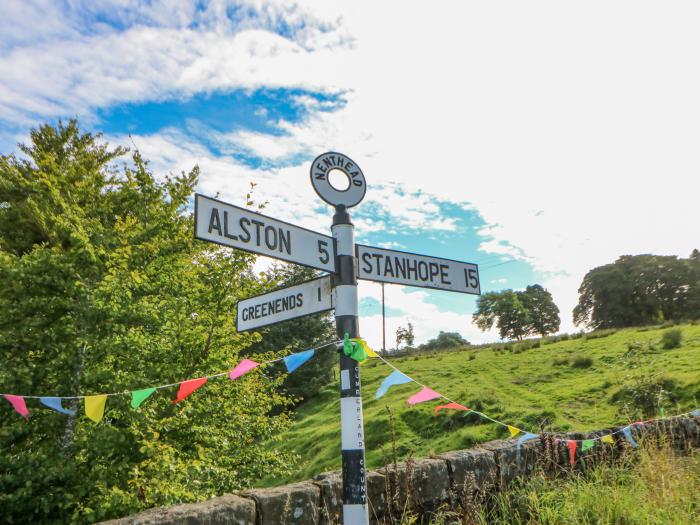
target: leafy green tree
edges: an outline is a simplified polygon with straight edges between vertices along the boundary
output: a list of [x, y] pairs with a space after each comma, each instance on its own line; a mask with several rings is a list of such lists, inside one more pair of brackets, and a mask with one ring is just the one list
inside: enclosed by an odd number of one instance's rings
[[420, 350], [425, 350], [429, 351], [434, 350], [441, 350], [449, 348], [454, 348], [468, 346], [470, 343], [466, 340], [457, 332], [448, 332], [440, 331], [436, 338], [431, 339], [419, 347]]
[[651, 324], [669, 320], [683, 320], [700, 316], [700, 265], [692, 253], [689, 259], [680, 259], [675, 256], [661, 256], [651, 255], [623, 256], [613, 263], [593, 269], [586, 274], [579, 289], [579, 302], [574, 311], [574, 323], [596, 329]]
[[[255, 335], [235, 333], [235, 297], [254, 294], [262, 287], [251, 271], [253, 256], [194, 240], [192, 218], [186, 211], [197, 179], [198, 169], [158, 183], [137, 151], [120, 168], [115, 162], [126, 153], [122, 148], [110, 149], [96, 136], [81, 133], [75, 121], [53, 127], [46, 125], [31, 131], [29, 144], [21, 147], [22, 156], [0, 155], [0, 357], [0, 389], [3, 393], [66, 396], [76, 393], [99, 394], [170, 383], [229, 369], [238, 361], [242, 351], [260, 338]], [[137, 410], [129, 408], [129, 396], [109, 396], [105, 418], [97, 425], [83, 415], [82, 402], [68, 401], [63, 404], [79, 411], [71, 418], [27, 400], [32, 417], [25, 423], [3, 399], [0, 413], [0, 504], [3, 520], [10, 523], [84, 523], [120, 516], [148, 507], [201, 499], [248, 486], [263, 475], [288, 473], [291, 460], [269, 443], [290, 424], [289, 399], [277, 392], [283, 377], [268, 377], [255, 371], [234, 383], [223, 377], [211, 380], [185, 402], [175, 405], [169, 401], [176, 388], [158, 391]]]
[[502, 339], [507, 338], [521, 340], [527, 336], [537, 334], [544, 335], [558, 331], [560, 324], [558, 307], [554, 303], [550, 293], [539, 285], [527, 286], [526, 291], [518, 291], [506, 290], [499, 292], [491, 292], [481, 295], [477, 300], [477, 310], [473, 317], [475, 324], [483, 331], [490, 330], [495, 324]]
[[526, 286], [526, 290], [520, 296], [522, 302], [528, 313], [530, 333], [535, 333], [544, 337], [548, 334], [558, 332], [560, 325], [559, 309], [554, 302], [551, 293], [538, 284]]
[[401, 344], [401, 343], [405, 343], [405, 348], [408, 349], [412, 348], [415, 340], [415, 336], [413, 326], [409, 321], [406, 328], [400, 326], [396, 329], [396, 349], [398, 350]]

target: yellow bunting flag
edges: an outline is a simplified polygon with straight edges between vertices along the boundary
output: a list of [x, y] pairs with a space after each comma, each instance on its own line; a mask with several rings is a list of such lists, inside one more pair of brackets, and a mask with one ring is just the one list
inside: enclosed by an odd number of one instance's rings
[[510, 433], [511, 437], [514, 437], [518, 435], [521, 431], [521, 430], [515, 427], [508, 425], [507, 427]]
[[351, 341], [353, 341], [360, 345], [365, 351], [367, 355], [367, 357], [372, 358], [377, 358], [379, 357], [377, 353], [369, 347], [365, 340], [364, 340], [360, 338], [352, 338]]
[[614, 444], [614, 437], [613, 439], [612, 435], [609, 434], [601, 437], [601, 441], [604, 443]]
[[86, 416], [93, 420], [94, 422], [99, 423], [103, 417], [104, 413], [107, 396], [105, 393], [101, 395], [87, 396], [84, 399]]

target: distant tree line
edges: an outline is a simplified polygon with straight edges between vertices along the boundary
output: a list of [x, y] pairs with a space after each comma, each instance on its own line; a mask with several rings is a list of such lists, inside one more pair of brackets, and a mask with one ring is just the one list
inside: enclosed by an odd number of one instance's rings
[[679, 321], [700, 318], [700, 253], [696, 248], [687, 259], [670, 256], [647, 255], [623, 256], [613, 263], [596, 268], [587, 273], [579, 289], [579, 301], [573, 312], [575, 324], [594, 329], [623, 327], [650, 324], [668, 321]]

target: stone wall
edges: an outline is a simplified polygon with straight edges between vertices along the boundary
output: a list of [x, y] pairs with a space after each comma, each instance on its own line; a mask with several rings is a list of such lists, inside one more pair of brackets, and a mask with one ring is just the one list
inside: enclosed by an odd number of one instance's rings
[[[399, 463], [396, 469], [391, 465], [386, 473], [383, 469], [367, 472], [367, 479], [370, 513], [373, 523], [382, 523], [391, 516], [399, 516], [406, 507], [425, 517], [443, 505], [458, 508], [470, 499], [499, 490], [518, 477], [527, 476], [540, 469], [571, 468], [569, 452], [566, 446], [566, 439], [587, 439], [619, 429], [611, 428], [589, 433], [553, 434], [524, 443], [519, 450], [515, 440], [499, 440], [485, 443], [473, 449], [448, 452], [431, 458]], [[323, 473], [312, 480], [273, 488], [252, 490], [216, 498], [204, 502], [150, 510], [140, 514], [104, 523], [111, 525], [221, 525], [225, 524], [258, 525], [323, 525], [340, 524], [342, 515], [342, 485], [340, 472]], [[700, 447], [700, 417], [676, 417], [664, 420], [637, 424], [632, 427], [633, 436], [637, 439], [647, 436], [664, 436], [674, 448]], [[577, 457], [575, 468], [579, 469], [591, 464], [608, 461], [620, 454], [628, 445], [622, 434], [616, 434], [614, 445], [600, 444]]]

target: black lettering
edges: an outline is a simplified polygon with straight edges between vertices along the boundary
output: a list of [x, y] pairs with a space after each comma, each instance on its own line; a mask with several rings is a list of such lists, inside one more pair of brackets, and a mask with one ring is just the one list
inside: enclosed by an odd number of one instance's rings
[[384, 276], [388, 276], [386, 275], [389, 274], [393, 277], [394, 277], [393, 268], [391, 262], [391, 257], [386, 257], [385, 260], [384, 272]]
[[325, 173], [316, 173], [315, 175], [315, 179], [318, 180], [325, 180], [326, 178], [326, 177]]
[[430, 281], [434, 281], [433, 280], [439, 273], [439, 268], [437, 263], [430, 262], [429, 265]]
[[234, 240], [238, 240], [237, 236], [229, 234], [228, 227], [228, 212], [224, 210], [224, 236], [230, 239]]
[[302, 307], [303, 305], [303, 297], [302, 293], [298, 293], [296, 296], [296, 307]]
[[400, 277], [405, 278], [406, 278], [406, 259], [404, 259], [396, 257], [394, 262], [396, 271], [395, 273], [395, 277], [399, 278], [399, 274], [400, 272]]
[[250, 225], [250, 220], [244, 217], [239, 220], [239, 225], [241, 229], [244, 233], [244, 235], [239, 235], [239, 240], [245, 243], [249, 242], [251, 238], [250, 233], [247, 227]]
[[440, 273], [441, 283], [447, 285], [451, 285], [451, 282], [447, 280], [448, 271], [449, 269], [449, 265], [447, 264], [440, 264]]
[[248, 309], [246, 308], [244, 308], [241, 313], [243, 322], [248, 320], [247, 314], [248, 312]]
[[261, 314], [260, 315], [261, 305], [259, 304], [255, 306], [255, 317], [256, 319], [260, 318]]
[[282, 310], [285, 311], [289, 309], [289, 297], [284, 297], [282, 300]]
[[328, 158], [324, 158], [323, 161], [325, 165], [325, 167], [330, 168], [334, 167], [335, 163], [332, 161], [330, 160], [333, 159], [334, 161], [334, 157], [326, 157]]
[[280, 228], [279, 231], [279, 251], [281, 252], [286, 251], [287, 255], [291, 255], [291, 233], [289, 230], [285, 231]]
[[324, 178], [327, 171], [327, 169], [324, 165], [319, 162], [318, 164], [317, 162], [316, 169], [318, 170], [323, 174]]
[[362, 255], [362, 261], [364, 265], [363, 268], [363, 272], [367, 273], [371, 273], [372, 269], [372, 264], [371, 260], [372, 256], [370, 253], [366, 252], [365, 251]]
[[256, 318], [255, 315], [255, 307], [249, 307], [247, 308], [248, 312], [248, 317], [249, 319], [253, 319]]
[[371, 254], [376, 260], [376, 271], [377, 275], [381, 275], [380, 260], [381, 260], [383, 256], [380, 254], [378, 254], [374, 253], [376, 254]]
[[280, 311], [284, 311], [285, 310], [283, 307], [282, 300], [283, 299], [279, 298], [275, 301], [275, 313], [280, 313]]
[[361, 180], [353, 180], [353, 184], [356, 186], [362, 186], [363, 184]]
[[414, 279], [417, 279], [417, 261], [415, 260], [407, 259], [406, 261], [407, 273], [407, 278], [411, 280], [411, 273], [413, 273], [414, 277]]
[[260, 246], [261, 244], [261, 228], [263, 228], [265, 223], [255, 220], [250, 221], [255, 225], [256, 225], [256, 246]]
[[220, 237], [222, 234], [220, 220], [217, 208], [212, 208], [209, 225], [208, 233], [212, 233], [212, 229], [216, 229]]
[[428, 266], [426, 262], [421, 260], [418, 264], [418, 268], [419, 278], [424, 281], [427, 281], [429, 273], [428, 272]]
[[278, 245], [277, 236], [277, 230], [272, 226], [267, 226], [264, 231], [265, 233], [265, 241], [267, 248], [271, 251], [277, 250], [277, 243]]

